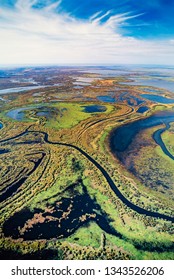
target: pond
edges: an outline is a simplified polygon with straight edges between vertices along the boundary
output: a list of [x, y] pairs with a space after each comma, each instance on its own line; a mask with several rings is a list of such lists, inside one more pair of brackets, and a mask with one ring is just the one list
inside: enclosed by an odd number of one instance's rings
[[19, 121], [23, 121], [25, 117], [25, 112], [31, 110], [35, 110], [34, 113], [35, 116], [42, 117], [50, 118], [57, 114], [59, 114], [61, 117], [62, 113], [67, 109], [65, 108], [61, 108], [63, 109], [59, 110], [56, 108], [55, 107], [43, 106], [35, 105], [37, 106], [33, 106], [24, 108], [17, 108], [10, 111], [6, 114], [9, 117], [15, 120]]
[[85, 109], [83, 111], [86, 113], [90, 113], [101, 112], [105, 112], [106, 111], [106, 107], [105, 106], [97, 105], [89, 105], [85, 106], [81, 106]]
[[150, 109], [146, 106], [141, 106], [143, 107], [138, 107], [140, 108], [136, 111], [139, 113], [143, 113], [149, 110]]
[[10, 111], [6, 114], [7, 116], [8, 117], [9, 117], [15, 120], [19, 121], [23, 121], [24, 117], [25, 117], [25, 113], [24, 111], [32, 109], [33, 108], [16, 108], [18, 109], [14, 109]]

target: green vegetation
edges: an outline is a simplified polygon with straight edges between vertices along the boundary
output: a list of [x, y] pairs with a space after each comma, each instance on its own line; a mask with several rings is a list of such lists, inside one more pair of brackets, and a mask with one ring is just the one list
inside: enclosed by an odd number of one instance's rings
[[[0, 195], [0, 258], [25, 259], [116, 259], [173, 259], [173, 227], [171, 222], [138, 214], [123, 203], [112, 190], [103, 175], [92, 162], [71, 146], [58, 145], [62, 143], [77, 146], [87, 153], [105, 169], [123, 195], [134, 204], [147, 210], [172, 216], [173, 210], [174, 178], [174, 161], [165, 155], [152, 139], [153, 134], [157, 127], [146, 129], [134, 138], [136, 149], [135, 153], [130, 153], [131, 144], [124, 154], [122, 163], [111, 153], [109, 145], [109, 135], [114, 128], [146, 116], [135, 113], [138, 105], [129, 105], [126, 99], [119, 103], [104, 103], [98, 101], [97, 96], [112, 93], [117, 100], [126, 88], [118, 82], [126, 82], [126, 77], [108, 78], [94, 81], [92, 85], [84, 87], [78, 95], [78, 89], [73, 88], [71, 74], [62, 74], [61, 78], [65, 85], [57, 88], [45, 88], [42, 93], [30, 91], [25, 94], [11, 94], [4, 96], [9, 101], [2, 104], [2, 109], [0, 113], [0, 121], [4, 124], [0, 132], [1, 176]], [[172, 123], [170, 129], [162, 134], [162, 138], [169, 152], [174, 155], [174, 127]], [[25, 117], [19, 121], [7, 117], [7, 112], [19, 107], [19, 103], [21, 108], [28, 108], [22, 112]], [[146, 115], [159, 111], [171, 109], [172, 105], [157, 105], [146, 102], [150, 109]], [[85, 113], [84, 106], [101, 105], [107, 107], [105, 112]], [[127, 90], [131, 96], [138, 97], [143, 92], [143, 87], [127, 86]], [[57, 83], [62, 81], [58, 79]]]
[[101, 114], [108, 114], [113, 110], [113, 106], [108, 105], [106, 106], [107, 110], [104, 112], [100, 113], [85, 113], [83, 107], [84, 106], [88, 104], [69, 103], [58, 103], [53, 105], [57, 108], [58, 108], [59, 112], [60, 112], [56, 118], [57, 119], [52, 118], [47, 124], [48, 127], [52, 127], [57, 129], [66, 128], [70, 128], [76, 125], [81, 121], [86, 119], [92, 116], [92, 115]]

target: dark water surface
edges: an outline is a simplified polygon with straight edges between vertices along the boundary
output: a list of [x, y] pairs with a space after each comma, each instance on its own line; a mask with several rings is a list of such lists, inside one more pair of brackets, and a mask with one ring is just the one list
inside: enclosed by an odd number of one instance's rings
[[167, 125], [171, 122], [174, 122], [174, 111], [166, 111], [164, 112], [156, 113], [153, 115], [147, 118], [135, 121], [122, 126], [114, 130], [111, 136], [110, 141], [110, 146], [113, 153], [116, 154], [119, 152], [124, 152], [133, 141], [135, 136], [142, 130], [156, 126], [161, 125]]
[[[59, 142], [53, 142], [49, 140], [49, 137], [47, 133], [42, 131], [34, 131], [27, 129], [27, 130], [20, 134], [5, 140], [1, 140], [0, 143], [7, 142], [10, 140], [13, 140], [18, 139], [22, 136], [28, 134], [32, 134], [37, 132], [44, 136], [44, 141], [49, 144], [56, 145], [60, 145], [64, 146], [69, 147], [78, 151], [79, 152], [88, 159], [91, 163], [95, 165], [96, 167], [101, 173], [106, 180], [110, 187], [114, 192], [119, 199], [126, 205], [136, 212], [143, 215], [159, 218], [174, 222], [174, 218], [170, 216], [156, 212], [150, 211], [138, 206], [134, 204], [130, 201], [122, 194], [117, 186], [114, 182], [111, 177], [105, 169], [91, 156], [79, 147], [72, 144], [65, 143]], [[172, 112], [164, 112], [163, 114], [159, 113], [153, 116], [143, 120], [140, 120], [128, 125], [126, 125], [116, 130], [117, 132], [122, 128], [126, 127], [126, 133], [125, 133], [124, 129], [123, 129], [122, 133], [125, 137], [127, 132], [128, 136], [129, 135], [129, 131], [131, 131], [129, 126], [133, 125], [133, 133], [131, 133], [132, 138], [127, 136], [128, 142], [126, 138], [125, 141], [120, 147], [121, 149], [125, 149], [132, 140], [132, 139], [138, 131], [140, 131], [141, 127], [140, 123], [139, 123], [138, 128], [136, 127], [135, 123], [139, 122], [140, 122], [145, 125], [142, 127], [149, 127], [149, 119], [150, 121], [150, 126], [157, 125], [158, 123], [161, 124], [160, 118], [164, 118], [162, 119], [169, 123], [169, 122], [174, 121], [174, 113]], [[116, 142], [112, 142], [116, 145], [114, 146], [113, 144], [112, 148], [118, 148]], [[113, 137], [114, 134], [112, 134], [111, 140], [114, 140]], [[115, 133], [116, 137], [119, 133]]]
[[143, 107], [138, 107], [140, 108], [136, 111], [139, 113], [143, 113], [149, 110], [150, 109], [146, 106], [141, 106]]
[[[30, 171], [29, 170], [27, 174], [23, 173], [25, 174], [21, 175], [21, 177], [20, 179], [10, 183], [3, 192], [0, 196], [0, 202], [1, 202], [5, 200], [15, 194], [18, 190], [31, 174], [35, 171], [42, 161], [46, 154], [45, 153], [41, 153], [42, 157], [36, 161], [29, 160], [32, 161], [34, 164], [34, 166]], [[7, 150], [6, 152], [8, 152]]]
[[89, 113], [101, 112], [105, 112], [106, 111], [106, 107], [105, 106], [95, 105], [89, 105], [87, 106], [81, 106], [84, 108], [84, 112]]
[[[51, 204], [51, 208], [55, 210], [51, 213], [46, 211], [45, 212], [41, 209], [35, 209], [32, 213], [29, 209], [25, 209], [16, 213], [6, 221], [3, 226], [3, 231], [5, 236], [10, 236], [15, 239], [21, 237], [25, 240], [46, 239], [67, 237], [74, 233], [79, 227], [85, 225], [92, 220], [96, 222], [105, 232], [121, 237], [121, 234], [117, 233], [109, 224], [109, 220], [106, 213], [101, 209], [100, 205], [96, 203], [95, 199], [92, 199], [88, 193], [86, 188], [81, 181], [81, 194], [77, 190], [75, 184], [73, 184], [67, 187], [68, 191], [63, 191], [58, 198], [58, 203]], [[19, 227], [23, 227], [27, 220], [32, 219], [36, 213], [40, 213], [45, 220], [45, 221], [35, 223], [32, 227], [25, 230], [22, 235], [19, 231]], [[86, 212], [89, 216], [85, 219], [81, 219]], [[64, 212], [69, 212], [68, 217], [63, 217]], [[48, 222], [47, 216], [51, 217], [53, 219]], [[66, 197], [67, 193], [70, 197]]]

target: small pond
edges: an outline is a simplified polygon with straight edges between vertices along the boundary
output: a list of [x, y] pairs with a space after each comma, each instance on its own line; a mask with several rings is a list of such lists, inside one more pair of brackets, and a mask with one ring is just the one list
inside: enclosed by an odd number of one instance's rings
[[143, 113], [149, 110], [150, 109], [146, 106], [144, 106], [140, 107], [137, 111], [139, 113]]
[[25, 116], [25, 115], [24, 111], [32, 109], [33, 108], [16, 108], [18, 109], [14, 109], [10, 111], [6, 114], [7, 116], [8, 117], [9, 117], [15, 120], [19, 121], [23, 121], [23, 120]]
[[34, 110], [32, 109], [36, 109], [39, 111], [36, 114], [36, 116], [41, 116], [41, 117], [43, 116], [48, 118], [49, 117], [50, 117], [54, 110], [54, 108], [50, 108], [45, 106], [41, 107], [38, 105], [39, 106], [35, 106], [23, 108], [17, 108], [10, 111], [6, 114], [9, 117], [15, 120], [19, 121], [23, 121], [25, 117], [25, 111]]
[[106, 107], [105, 106], [97, 105], [88, 105], [86, 106], [81, 106], [85, 109], [83, 111], [87, 113], [104, 112], [106, 111]]

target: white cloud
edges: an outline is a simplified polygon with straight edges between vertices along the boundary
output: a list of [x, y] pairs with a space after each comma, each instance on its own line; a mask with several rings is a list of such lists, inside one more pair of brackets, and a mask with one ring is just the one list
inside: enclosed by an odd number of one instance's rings
[[18, 0], [15, 5], [15, 7], [19, 10], [23, 11], [28, 10], [35, 4], [37, 3], [37, 0]]
[[[172, 45], [172, 39], [170, 44], [166, 41], [155, 42], [138, 40], [131, 37], [125, 37], [120, 34], [119, 29], [120, 25], [134, 17], [140, 16], [128, 13], [112, 15], [111, 10], [104, 14], [100, 11], [89, 18], [89, 21], [78, 20], [67, 14], [55, 11], [59, 10], [60, 1], [39, 10], [33, 9], [32, 6], [38, 1], [34, 0], [18, 0], [14, 9], [0, 8], [0, 36], [1, 40], [0, 47], [1, 64], [47, 64], [81, 63], [97, 64], [108, 63], [162, 63], [169, 64], [174, 63], [174, 57]], [[100, 23], [103, 18], [107, 19], [104, 23]]]

